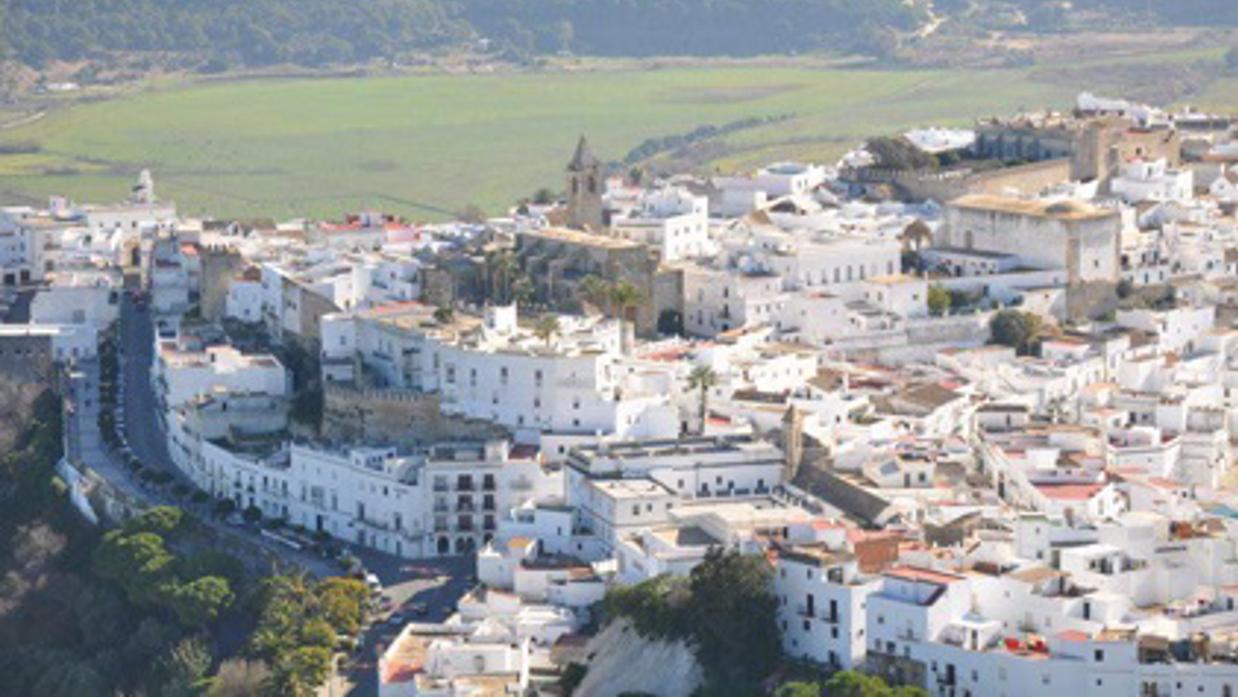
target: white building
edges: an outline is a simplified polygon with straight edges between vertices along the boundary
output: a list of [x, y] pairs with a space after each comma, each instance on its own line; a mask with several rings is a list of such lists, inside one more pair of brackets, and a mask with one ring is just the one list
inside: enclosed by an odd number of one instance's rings
[[58, 271], [48, 275], [48, 285], [38, 290], [31, 302], [30, 311], [31, 322], [41, 324], [88, 324], [100, 330], [105, 329], [119, 318], [120, 279], [114, 274], [80, 271]]
[[7, 212], [0, 214], [0, 286], [7, 287], [25, 286], [42, 280], [46, 270], [44, 260], [47, 232], [43, 226], [32, 223], [23, 223]]
[[620, 439], [666, 437], [678, 433], [679, 418], [668, 397], [670, 374], [647, 365], [640, 373], [624, 349], [631, 343], [619, 321], [561, 316], [557, 333], [544, 340], [517, 322], [515, 306], [487, 308], [483, 319], [457, 315], [446, 323], [434, 320], [434, 308], [413, 303], [383, 307], [349, 315], [328, 315], [322, 323], [325, 380], [351, 379], [349, 368], [358, 358], [376, 377], [381, 386], [425, 392], [438, 391], [444, 413], [488, 420], [511, 429], [519, 442], [540, 443], [548, 456], [559, 458], [573, 442], [592, 442], [604, 437]]
[[1126, 202], [1132, 204], [1148, 201], [1190, 201], [1194, 194], [1194, 178], [1193, 171], [1189, 169], [1170, 169], [1165, 158], [1154, 160], [1136, 159], [1123, 164], [1120, 176], [1115, 177], [1109, 182], [1112, 192]]
[[834, 551], [826, 544], [796, 546], [780, 549], [775, 562], [774, 593], [779, 599], [779, 622], [782, 632], [783, 650], [788, 655], [834, 669], [851, 669], [863, 666], [866, 654], [866, 601], [879, 586], [878, 579], [860, 573], [856, 557], [844, 551]]
[[288, 372], [275, 356], [269, 354], [247, 355], [231, 346], [210, 346], [198, 350], [175, 340], [157, 339], [158, 343], [151, 378], [155, 385], [156, 393], [166, 408], [171, 408], [197, 397], [204, 396], [220, 391], [255, 393], [283, 396], [288, 394]]
[[671, 262], [707, 255], [714, 251], [709, 235], [708, 198], [696, 195], [681, 187], [667, 186], [642, 192], [634, 208], [621, 217], [612, 218], [611, 225], [614, 234], [645, 244], [658, 251], [662, 262]]

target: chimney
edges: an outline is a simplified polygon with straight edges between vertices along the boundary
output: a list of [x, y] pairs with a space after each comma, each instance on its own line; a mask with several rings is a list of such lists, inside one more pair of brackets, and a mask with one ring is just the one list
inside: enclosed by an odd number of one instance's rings
[[635, 348], [635, 323], [627, 321], [620, 321], [620, 346], [621, 354], [626, 357], [632, 356]]

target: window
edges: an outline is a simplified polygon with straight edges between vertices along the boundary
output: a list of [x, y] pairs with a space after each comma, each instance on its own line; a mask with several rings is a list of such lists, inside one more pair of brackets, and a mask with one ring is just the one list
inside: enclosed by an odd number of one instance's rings
[[1100, 662], [1104, 662], [1104, 651], [1099, 649], [1094, 651], [1094, 655], [1095, 661]]

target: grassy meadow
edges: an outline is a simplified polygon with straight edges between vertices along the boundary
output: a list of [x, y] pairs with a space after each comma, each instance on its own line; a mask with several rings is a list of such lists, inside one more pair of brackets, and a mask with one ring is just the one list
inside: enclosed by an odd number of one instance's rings
[[[562, 169], [580, 132], [588, 135], [601, 158], [618, 160], [645, 138], [681, 134], [703, 124], [720, 125], [746, 117], [790, 115], [788, 120], [732, 133], [711, 147], [711, 166], [723, 171], [746, 168], [774, 158], [832, 159], [864, 136], [922, 125], [967, 123], [975, 117], [1049, 105], [1067, 107], [1079, 89], [1105, 87], [1031, 78], [1028, 69], [985, 71], [919, 71], [732, 65], [570, 73], [458, 75], [236, 81], [157, 88], [115, 99], [79, 103], [0, 134], [0, 142], [38, 142], [40, 152], [0, 156], [0, 198], [37, 201], [61, 192], [82, 201], [114, 201], [123, 196], [137, 170], [151, 168], [161, 197], [175, 199], [185, 213], [199, 215], [333, 216], [366, 207], [404, 213], [419, 219], [438, 219], [473, 203], [493, 213], [542, 186], [560, 187]], [[1207, 94], [1210, 107], [1238, 101], [1230, 85], [1219, 84]]]

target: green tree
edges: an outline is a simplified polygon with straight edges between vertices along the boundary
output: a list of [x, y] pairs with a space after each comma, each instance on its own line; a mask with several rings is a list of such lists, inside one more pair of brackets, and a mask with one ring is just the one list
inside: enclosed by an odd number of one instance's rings
[[612, 287], [609, 300], [613, 309], [617, 312], [621, 320], [635, 323], [635, 311], [644, 300], [643, 294], [638, 288], [628, 281], [621, 281]]
[[927, 297], [927, 305], [931, 314], [935, 316], [942, 316], [950, 308], [951, 302], [951, 294], [944, 287], [939, 284], [933, 284], [928, 288]]
[[590, 306], [599, 312], [605, 312], [611, 298], [611, 285], [598, 276], [590, 274], [581, 281], [579, 288], [582, 298], [587, 305], [586, 309]]
[[306, 622], [300, 629], [299, 644], [305, 647], [318, 647], [332, 649], [336, 643], [336, 633], [331, 624], [324, 619], [314, 618]]
[[72, 656], [68, 654], [63, 662], [43, 672], [31, 691], [31, 697], [80, 697], [84, 695], [103, 695], [108, 693], [107, 682], [95, 667], [88, 662], [79, 660], [72, 660]]
[[799, 682], [793, 681], [782, 684], [774, 693], [774, 697], [821, 697], [822, 693], [822, 686], [814, 682]]
[[1032, 355], [1038, 352], [1043, 330], [1043, 323], [1038, 315], [1018, 310], [1006, 309], [996, 313], [990, 321], [990, 333], [994, 343], [1015, 348], [1020, 355]]
[[331, 625], [337, 633], [350, 634], [356, 633], [363, 618], [365, 602], [368, 596], [368, 590], [364, 583], [357, 579], [341, 577], [333, 577], [323, 581], [319, 588], [319, 604], [324, 617]]
[[891, 690], [880, 678], [849, 670], [845, 670], [834, 674], [825, 684], [825, 693], [831, 697], [891, 697]]
[[515, 255], [507, 250], [491, 251], [485, 258], [485, 268], [489, 300], [496, 304], [510, 304], [513, 300], [513, 285], [520, 271], [520, 265]]
[[630, 621], [638, 634], [646, 638], [671, 640], [690, 637], [692, 629], [688, 615], [688, 607], [692, 599], [687, 579], [666, 575], [659, 576], [630, 586], [613, 586], [607, 592], [602, 604], [604, 614], [608, 619], [625, 618]]
[[534, 300], [536, 293], [534, 283], [526, 276], [521, 276], [513, 282], [511, 292], [511, 301], [521, 306], [526, 306]]
[[718, 384], [718, 376], [712, 368], [703, 365], [694, 367], [688, 378], [688, 388], [698, 392], [698, 433], [703, 434], [707, 423], [709, 391]]
[[690, 573], [689, 586], [692, 600], [689, 613], [699, 660], [704, 668], [720, 683], [735, 685], [755, 685], [771, 673], [776, 666], [781, 652], [781, 641], [776, 619], [778, 601], [771, 591], [772, 569], [764, 557], [713, 548]]
[[558, 317], [553, 314], [547, 313], [538, 318], [534, 328], [534, 335], [543, 341], [549, 349], [554, 337], [560, 333], [561, 329]]
[[901, 171], [912, 170], [937, 169], [938, 160], [932, 155], [918, 148], [905, 138], [900, 137], [878, 137], [870, 139], [864, 147], [877, 161], [880, 167]]
[[270, 675], [269, 669], [263, 662], [248, 660], [241, 658], [234, 658], [225, 661], [220, 665], [207, 692], [208, 697], [251, 697], [260, 694]]
[[154, 533], [144, 532], [128, 535], [121, 530], [113, 530], [106, 533], [94, 553], [94, 569], [99, 576], [117, 583], [126, 593], [130, 600], [136, 604], [152, 604], [157, 598], [156, 591], [169, 576], [175, 559], [166, 549], [163, 538]]
[[222, 611], [231, 605], [235, 597], [227, 580], [216, 576], [205, 576], [186, 583], [171, 583], [166, 588], [167, 602], [181, 623], [188, 627], [202, 627], [216, 620]]
[[212, 686], [209, 676], [212, 660], [212, 655], [204, 640], [196, 637], [190, 637], [179, 642], [160, 658], [156, 666], [159, 683], [157, 694], [161, 697], [195, 697], [203, 694]]
[[173, 536], [181, 526], [185, 515], [181, 509], [171, 506], [157, 506], [128, 521], [124, 528], [128, 533], [148, 532], [157, 534], [165, 538]]
[[439, 306], [433, 313], [433, 318], [435, 322], [444, 325], [451, 323], [454, 317], [454, 312], [452, 308], [447, 306]]
[[273, 665], [271, 675], [266, 686], [266, 693], [272, 697], [308, 697], [316, 692], [317, 688], [325, 682], [330, 673], [332, 656], [330, 649], [319, 647], [299, 647], [280, 656]]

